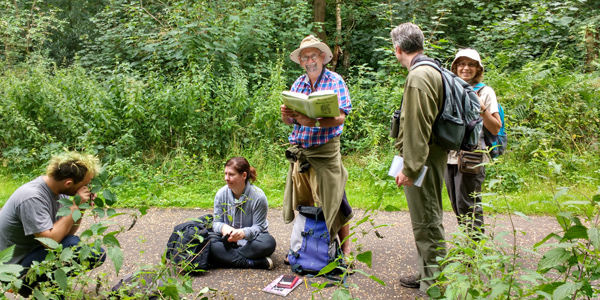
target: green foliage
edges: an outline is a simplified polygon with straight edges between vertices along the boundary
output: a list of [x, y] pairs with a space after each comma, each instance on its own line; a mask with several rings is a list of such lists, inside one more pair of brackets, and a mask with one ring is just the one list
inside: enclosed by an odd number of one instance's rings
[[[429, 289], [428, 294], [435, 299], [503, 299], [508, 298], [547, 299], [592, 299], [600, 296], [600, 289], [592, 283], [600, 277], [600, 259], [598, 249], [600, 245], [598, 234], [600, 209], [600, 186], [595, 195], [591, 197], [574, 188], [558, 188], [552, 200], [560, 211], [556, 217], [560, 230], [551, 233], [531, 247], [520, 246], [519, 240], [527, 237], [515, 228], [513, 220], [517, 215], [531, 222], [524, 214], [514, 210], [508, 205], [502, 207], [498, 205], [494, 206], [494, 211], [508, 213], [510, 224], [507, 230], [491, 230], [491, 234], [476, 234], [477, 238], [463, 231], [453, 233], [449, 243], [453, 245], [441, 262], [444, 268], [437, 276], [438, 282]], [[553, 167], [552, 175], [561, 175], [561, 167]], [[530, 266], [532, 262], [521, 260], [526, 256], [533, 260], [534, 270]], [[553, 180], [548, 180], [548, 185], [553, 189]], [[488, 227], [497, 228], [494, 220]], [[567, 198], [567, 201], [559, 202], [558, 198]]]
[[32, 0], [17, 0], [13, 1], [3, 0], [0, 3], [0, 61], [6, 62], [8, 66], [20, 61], [26, 60], [31, 53], [47, 51], [47, 43], [51, 41], [51, 30], [60, 31], [66, 22], [59, 18], [57, 14], [61, 9], [50, 6], [45, 8], [45, 4]]

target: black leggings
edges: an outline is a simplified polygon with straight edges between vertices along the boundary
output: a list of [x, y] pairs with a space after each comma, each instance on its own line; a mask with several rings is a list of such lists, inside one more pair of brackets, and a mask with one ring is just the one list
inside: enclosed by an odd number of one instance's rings
[[253, 240], [247, 242], [243, 247], [230, 247], [229, 245], [225, 245], [221, 240], [216, 239], [211, 242], [210, 247], [210, 262], [211, 266], [216, 267], [245, 268], [249, 268], [253, 266], [253, 260], [263, 259], [274, 253], [276, 246], [276, 240], [268, 233], [261, 233]]

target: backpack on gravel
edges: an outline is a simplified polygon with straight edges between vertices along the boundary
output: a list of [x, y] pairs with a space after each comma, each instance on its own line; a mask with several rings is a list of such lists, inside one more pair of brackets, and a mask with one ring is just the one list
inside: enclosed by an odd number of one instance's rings
[[432, 132], [436, 139], [436, 143], [446, 150], [458, 150], [473, 151], [478, 147], [479, 143], [480, 135], [483, 125], [483, 121], [480, 115], [480, 103], [478, 98], [472, 87], [466, 82], [450, 71], [442, 67], [440, 61], [423, 56], [417, 59], [411, 70], [424, 65], [431, 66], [440, 72], [442, 76], [444, 94], [442, 107], [433, 125]]
[[212, 215], [208, 214], [199, 218], [199, 221], [189, 221], [175, 226], [173, 231], [167, 243], [166, 257], [176, 263], [186, 262], [185, 264], [193, 271], [200, 271], [209, 269], [210, 266], [208, 261], [210, 249], [210, 243], [213, 238], [219, 238], [212, 232]]
[[[298, 214], [295, 219], [290, 242], [290, 249], [287, 256], [291, 266], [292, 271], [303, 275], [308, 274], [318, 274], [325, 266], [339, 258], [342, 254], [338, 238], [332, 240], [329, 234], [322, 209], [321, 207], [305, 206], [297, 206]], [[328, 275], [336, 275], [341, 270], [337, 268], [328, 273]]]

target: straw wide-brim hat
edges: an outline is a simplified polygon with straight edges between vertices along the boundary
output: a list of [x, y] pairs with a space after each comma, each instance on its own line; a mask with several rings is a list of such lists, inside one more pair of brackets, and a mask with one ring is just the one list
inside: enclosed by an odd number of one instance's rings
[[482, 70], [485, 70], [481, 62], [481, 59], [479, 53], [475, 50], [474, 49], [466, 48], [467, 49], [462, 49], [458, 51], [452, 63], [453, 67], [455, 63], [460, 57], [466, 57], [471, 59], [477, 61]]
[[332, 52], [328, 46], [313, 35], [309, 35], [301, 41], [299, 48], [293, 51], [290, 55], [290, 59], [294, 62], [300, 64], [299, 57], [300, 53], [303, 49], [310, 48], [316, 48], [320, 50], [326, 54], [323, 64], [326, 64], [332, 60], [333, 56]]

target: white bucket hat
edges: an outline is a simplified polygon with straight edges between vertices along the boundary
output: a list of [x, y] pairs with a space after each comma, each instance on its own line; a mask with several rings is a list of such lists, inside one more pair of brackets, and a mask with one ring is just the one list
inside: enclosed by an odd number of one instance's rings
[[326, 64], [332, 60], [333, 55], [330, 49], [326, 44], [319, 41], [319, 39], [312, 35], [310, 35], [303, 39], [298, 49], [294, 50], [290, 55], [290, 59], [294, 62], [299, 64], [300, 63], [299, 59], [299, 55], [302, 50], [308, 48], [316, 48], [320, 50], [326, 54], [323, 64]]
[[481, 59], [479, 53], [475, 50], [470, 48], [466, 48], [458, 51], [452, 63], [453, 67], [455, 63], [460, 57], [466, 57], [471, 59], [477, 61], [480, 67], [484, 70], [485, 70], [481, 62]]

